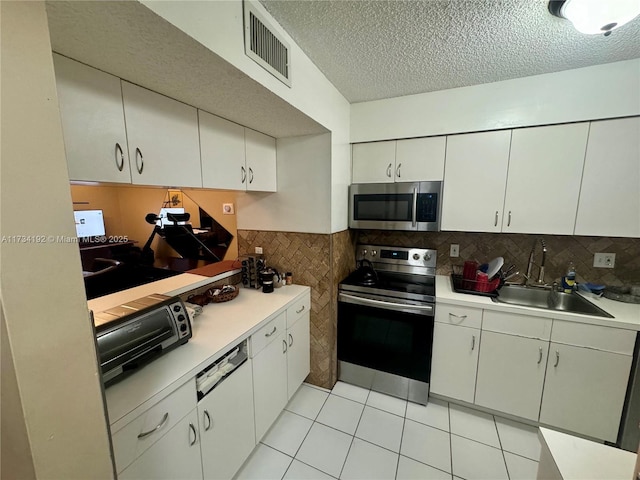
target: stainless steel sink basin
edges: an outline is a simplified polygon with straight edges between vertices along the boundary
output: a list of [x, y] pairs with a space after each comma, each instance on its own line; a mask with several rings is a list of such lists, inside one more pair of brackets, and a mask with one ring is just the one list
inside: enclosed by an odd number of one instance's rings
[[499, 291], [499, 296], [491, 299], [497, 303], [503, 303], [572, 313], [614, 318], [614, 317], [593, 304], [583, 297], [575, 293], [554, 292], [550, 289], [535, 287], [528, 287], [516, 285], [505, 285]]

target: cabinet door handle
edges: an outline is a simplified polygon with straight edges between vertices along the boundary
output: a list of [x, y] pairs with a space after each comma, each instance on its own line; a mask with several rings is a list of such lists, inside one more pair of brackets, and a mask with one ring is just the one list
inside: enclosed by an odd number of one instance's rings
[[387, 177], [391, 178], [391, 171], [392, 165], [393, 164], [389, 163], [386, 174], [387, 174]]
[[494, 226], [497, 226], [498, 220], [498, 211], [496, 211], [495, 214]]
[[209, 412], [206, 410], [204, 410], [204, 420], [206, 420], [206, 422], [204, 426], [204, 430], [207, 431], [211, 428], [211, 418]]
[[396, 174], [397, 178], [400, 178], [401, 176], [401, 164], [402, 166], [401, 162], [400, 165], [399, 163], [396, 169]]
[[169, 414], [170, 413], [166, 412], [163, 417], [159, 424], [154, 428], [146, 432], [140, 433], [136, 438], [140, 439], [144, 438], [150, 435], [159, 430], [165, 425], [169, 418]]
[[118, 171], [123, 171], [124, 164], [124, 160], [123, 151], [119, 143], [117, 142], [116, 141], [115, 148], [115, 160]]
[[289, 338], [289, 347], [292, 347], [293, 345], [293, 338], [291, 334], [288, 334]]
[[[143, 156], [141, 150], [137, 147], [136, 146], [135, 156], [136, 164], [136, 168], [139, 174], [142, 174], [144, 167], [144, 161]], [[140, 158], [140, 162], [138, 162], [138, 158]]]
[[249, 183], [251, 184], [253, 182], [254, 176], [252, 168], [249, 168]]
[[246, 180], [246, 170], [244, 166], [241, 166], [241, 183], [243, 183], [244, 184]]
[[537, 364], [540, 364], [542, 360], [543, 356], [543, 351], [542, 347], [539, 347], [539, 358]]
[[305, 310], [305, 306], [303, 305], [300, 310], [296, 310], [296, 314], [298, 314], [304, 311]]
[[190, 446], [194, 446], [196, 444], [197, 440], [197, 431], [195, 427], [192, 423], [189, 423], [189, 426], [190, 430], [193, 434], [193, 441], [190, 441]]
[[472, 343], [471, 350], [473, 351], [475, 348], [476, 339], [475, 335], [472, 335]]
[[556, 350], [556, 361], [554, 365], [554, 367], [558, 367], [560, 358], [560, 355], [558, 350]]
[[283, 354], [287, 352], [287, 344], [286, 340], [283, 339]]
[[269, 337], [273, 335], [276, 332], [277, 328], [278, 327], [274, 326], [272, 331], [269, 333], [265, 333], [265, 337]]
[[512, 213], [510, 210], [508, 213], [508, 220], [507, 227], [510, 227], [512, 215]]

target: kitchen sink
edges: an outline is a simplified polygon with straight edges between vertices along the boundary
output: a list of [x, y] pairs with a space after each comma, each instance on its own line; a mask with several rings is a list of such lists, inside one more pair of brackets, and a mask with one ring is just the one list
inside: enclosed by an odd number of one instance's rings
[[491, 299], [497, 303], [503, 303], [572, 313], [605, 317], [615, 318], [580, 295], [576, 293], [553, 292], [551, 288], [533, 287], [517, 285], [505, 285], [499, 291], [499, 296]]

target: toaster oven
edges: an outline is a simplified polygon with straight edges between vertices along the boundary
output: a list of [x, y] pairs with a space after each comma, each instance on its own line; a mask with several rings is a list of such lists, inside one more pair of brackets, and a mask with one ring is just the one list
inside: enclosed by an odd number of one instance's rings
[[184, 305], [180, 298], [156, 294], [152, 294], [96, 314], [93, 317], [96, 332], [97, 346], [102, 372], [102, 378], [106, 387], [124, 378], [165, 353], [187, 342], [193, 336], [188, 314]]

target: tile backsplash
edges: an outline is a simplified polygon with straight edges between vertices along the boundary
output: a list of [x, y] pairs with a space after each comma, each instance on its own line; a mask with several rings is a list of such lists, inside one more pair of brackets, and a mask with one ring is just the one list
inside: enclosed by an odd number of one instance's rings
[[[437, 274], [447, 275], [451, 273], [452, 265], [462, 265], [465, 260], [476, 260], [482, 263], [498, 256], [504, 257], [505, 265], [516, 264], [516, 270], [526, 272], [530, 252], [534, 242], [543, 237], [548, 249], [545, 267], [545, 280], [550, 283], [564, 275], [569, 261], [575, 262], [578, 281], [616, 285], [640, 283], [640, 239], [636, 238], [511, 234], [497, 233], [434, 232], [411, 232], [368, 230], [359, 230], [356, 235], [358, 243], [424, 248], [432, 248], [438, 250]], [[593, 268], [593, 257], [596, 252], [616, 253], [615, 267], [611, 269]], [[449, 257], [450, 244], [459, 244], [460, 254], [458, 258]], [[536, 262], [540, 262], [541, 250], [539, 244], [536, 248]], [[532, 271], [534, 277], [537, 277], [538, 268], [534, 267]]]

